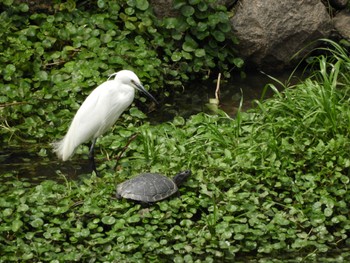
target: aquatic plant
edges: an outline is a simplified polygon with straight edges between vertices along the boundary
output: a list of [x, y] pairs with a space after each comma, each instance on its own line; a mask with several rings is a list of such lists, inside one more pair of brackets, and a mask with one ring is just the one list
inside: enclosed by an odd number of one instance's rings
[[[69, 261], [159, 262], [172, 260], [176, 262], [202, 262], [263, 260], [267, 257], [277, 260], [326, 262], [326, 252], [338, 251], [332, 260], [347, 261], [350, 256], [348, 248], [350, 223], [349, 214], [349, 201], [350, 133], [349, 58], [336, 55], [339, 46], [335, 45], [334, 55], [314, 57], [315, 74], [299, 84], [289, 87], [280, 93], [272, 84], [267, 87], [275, 90], [274, 98], [257, 103], [257, 107], [247, 112], [241, 112], [238, 119], [232, 119], [224, 113], [212, 116], [202, 113], [186, 119], [177, 116], [173, 121], [151, 126], [144, 118], [133, 125], [119, 123], [116, 127], [121, 134], [102, 137], [103, 153], [107, 160], [102, 162], [99, 169], [103, 171], [103, 178], [87, 177], [78, 182], [66, 180], [64, 184], [46, 181], [34, 186], [18, 180], [10, 180], [0, 186], [0, 249], [1, 261]], [[128, 200], [115, 200], [115, 185], [141, 172], [158, 172], [171, 176], [182, 169], [191, 169], [193, 174], [180, 190], [180, 195], [146, 207]], [[129, 145], [115, 170], [115, 150], [121, 148], [132, 134], [139, 134]], [[133, 114], [142, 117], [137, 109], [132, 109]]]
[[239, 68], [243, 67], [243, 62], [234, 51], [232, 44], [237, 42], [229, 31], [229, 13], [223, 6], [210, 4], [214, 1], [177, 1], [175, 7], [179, 12], [179, 17], [161, 20], [155, 17], [147, 0], [129, 1], [85, 1], [81, 2], [69, 1], [59, 1], [53, 6], [43, 6], [44, 10], [34, 10], [26, 3], [15, 5], [12, 0], [7, 0], [0, 4], [2, 11], [0, 17], [3, 25], [0, 29], [0, 45], [2, 52], [0, 58], [1, 73], [0, 78], [1, 141], [16, 144], [21, 141], [33, 142], [52, 141], [52, 137], [60, 137], [67, 128], [68, 122], [81, 103], [94, 88], [106, 80], [108, 75], [121, 69], [133, 69], [148, 89], [162, 90], [157, 97], [165, 96], [177, 89], [182, 89], [188, 80], [207, 78], [212, 71], [222, 71], [228, 78], [232, 67]]

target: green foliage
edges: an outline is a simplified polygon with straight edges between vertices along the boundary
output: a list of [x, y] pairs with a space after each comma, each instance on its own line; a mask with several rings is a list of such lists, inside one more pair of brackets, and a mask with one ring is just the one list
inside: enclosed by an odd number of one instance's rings
[[[245, 113], [241, 112], [238, 119], [231, 119], [224, 114], [212, 116], [201, 113], [186, 120], [180, 116], [170, 122], [157, 125], [143, 124], [128, 125], [128, 120], [116, 126], [120, 135], [103, 136], [101, 145], [111, 145], [104, 148], [104, 155], [110, 158], [101, 164], [102, 178], [90, 177], [79, 182], [67, 181], [63, 185], [49, 180], [35, 186], [15, 180], [0, 185], [0, 255], [2, 261], [52, 261], [137, 262], [203, 262], [246, 262], [253, 257], [255, 261], [270, 262], [266, 257], [285, 262], [348, 262], [350, 256], [348, 248], [350, 223], [349, 214], [350, 128], [350, 99], [349, 56], [336, 50], [328, 60], [324, 55], [314, 59], [319, 68], [312, 77], [293, 87], [287, 87], [283, 93], [270, 85], [276, 94], [274, 98], [259, 103], [257, 108]], [[160, 172], [170, 177], [183, 169], [192, 169], [193, 175], [180, 188], [180, 196], [176, 196], [146, 207], [134, 202], [114, 199], [116, 184], [145, 171]], [[131, 143], [118, 163], [117, 172], [114, 172], [116, 150], [121, 149], [131, 135], [137, 132], [138, 136]], [[326, 261], [323, 253], [342, 250], [341, 254]], [[130, 113], [139, 119], [144, 116], [134, 107]]]
[[[207, 77], [210, 70], [222, 71], [228, 77], [232, 66], [241, 67], [243, 62], [234, 55], [231, 41], [235, 41], [229, 31], [229, 14], [223, 7], [211, 4], [212, 1], [177, 1], [175, 7], [179, 12], [179, 18], [166, 18], [161, 21], [155, 18], [147, 0], [123, 1], [98, 0], [84, 2], [84, 6], [73, 1], [59, 1], [54, 6], [54, 13], [33, 10], [25, 3], [12, 5], [13, 1], [3, 2], [4, 11], [0, 15], [2, 26], [0, 30], [0, 73], [0, 110], [1, 140], [15, 144], [20, 141], [41, 142], [52, 141], [52, 137], [61, 137], [74, 113], [86, 96], [99, 84], [106, 80], [108, 75], [121, 69], [133, 69], [146, 86], [154, 90], [165, 89], [171, 90], [183, 86], [185, 81]], [[160, 92], [158, 97], [169, 92]]]
[[223, 71], [226, 78], [230, 76], [229, 71], [231, 67], [241, 68], [243, 65], [243, 61], [237, 57], [234, 51], [234, 44], [238, 42], [236, 38], [232, 35], [229, 19], [229, 14], [224, 6], [221, 6], [210, 0], [203, 1], [179, 0], [175, 1], [174, 8], [178, 13], [177, 17], [164, 18], [161, 22], [160, 27], [168, 29], [163, 31], [160, 39], [155, 41], [168, 43], [164, 47], [165, 57], [165, 61], [171, 61], [176, 63], [172, 66], [176, 68], [170, 73], [176, 78], [181, 74], [184, 76], [180, 79], [192, 79], [191, 76], [202, 75], [207, 73], [208, 69]]

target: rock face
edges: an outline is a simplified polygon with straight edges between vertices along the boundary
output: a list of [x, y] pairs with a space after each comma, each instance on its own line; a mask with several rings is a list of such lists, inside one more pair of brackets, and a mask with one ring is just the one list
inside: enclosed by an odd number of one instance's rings
[[[320, 38], [327, 38], [331, 32], [332, 26], [331, 20], [324, 5], [318, 0], [310, 0], [298, 1], [282, 0], [278, 1], [272, 0], [240, 0], [237, 5], [236, 12], [231, 21], [233, 28], [233, 33], [237, 36], [240, 41], [238, 48], [241, 56], [254, 66], [268, 72], [279, 70], [288, 67], [293, 67], [294, 65], [291, 59], [295, 54], [312, 42]], [[308, 47], [295, 58], [300, 58], [313, 47]]]
[[347, 39], [349, 42], [350, 40], [350, 13], [346, 11], [341, 11], [333, 18], [334, 26], [336, 30], [342, 38]]
[[158, 18], [169, 17], [174, 17], [178, 15], [177, 11], [173, 9], [173, 0], [151, 0], [149, 1], [154, 11], [154, 12]]

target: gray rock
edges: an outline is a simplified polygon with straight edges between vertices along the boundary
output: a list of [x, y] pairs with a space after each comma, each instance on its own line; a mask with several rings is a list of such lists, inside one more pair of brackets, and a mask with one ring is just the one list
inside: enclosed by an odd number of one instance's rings
[[[233, 33], [237, 36], [240, 41], [238, 48], [240, 55], [246, 59], [248, 64], [251, 63], [256, 67], [268, 72], [278, 70], [294, 66], [296, 61], [312, 48], [314, 48], [308, 45], [312, 42], [320, 38], [328, 38], [332, 28], [331, 20], [324, 5], [318, 0], [310, 0], [298, 1], [282, 0], [278, 1], [272, 0], [242, 0], [238, 2], [236, 12], [231, 21], [233, 28]], [[296, 57], [294, 61], [290, 61], [294, 55], [307, 46], [308, 47]]]
[[347, 39], [349, 42], [350, 40], [350, 13], [344, 10], [344, 11], [339, 12], [333, 19], [334, 27], [336, 30], [341, 36], [341, 37]]
[[173, 0], [151, 0], [149, 1], [152, 7], [155, 14], [158, 18], [171, 17], [176, 17], [178, 14], [177, 10], [173, 9]]

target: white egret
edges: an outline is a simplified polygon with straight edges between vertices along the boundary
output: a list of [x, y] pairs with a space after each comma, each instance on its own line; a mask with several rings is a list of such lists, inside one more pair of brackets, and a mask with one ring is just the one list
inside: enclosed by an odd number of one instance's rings
[[[85, 100], [78, 110], [71, 123], [67, 133], [62, 140], [53, 143], [54, 151], [60, 159], [64, 161], [68, 160], [73, 154], [76, 148], [81, 144], [89, 140], [92, 140], [89, 155], [92, 165], [93, 170], [97, 173], [94, 157], [94, 148], [97, 138], [108, 130], [116, 121], [124, 111], [132, 102], [134, 100], [135, 90], [136, 89], [146, 94], [146, 95], [157, 103], [154, 97], [144, 88], [136, 74], [129, 70], [122, 70], [109, 76], [108, 80], [100, 85], [95, 89], [91, 93]], [[114, 80], [110, 78], [114, 76]]]

